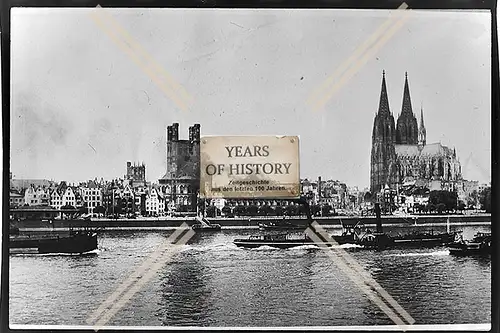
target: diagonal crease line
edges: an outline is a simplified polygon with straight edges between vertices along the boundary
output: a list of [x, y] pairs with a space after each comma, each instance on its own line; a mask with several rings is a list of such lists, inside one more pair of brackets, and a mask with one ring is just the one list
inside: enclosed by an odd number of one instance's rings
[[[332, 248], [332, 251], [342, 256], [352, 267], [356, 271], [362, 276], [366, 278], [368, 283], [370, 283], [373, 288], [391, 305], [401, 314], [409, 323], [413, 324], [415, 321], [397, 302], [397, 301], [380, 286], [377, 281], [373, 279], [367, 271], [363, 269], [355, 259], [345, 251], [341, 248], [335, 249]], [[336, 244], [338, 245], [335, 241], [317, 222], [313, 222], [313, 226], [318, 233], [330, 244]]]
[[[329, 242], [325, 244], [311, 229], [305, 230], [308, 234], [318, 245], [322, 245], [325, 250], [330, 250], [326, 252], [347, 274], [364, 292], [368, 291], [372, 293], [378, 292], [383, 297], [412, 325], [415, 321], [384, 289], [357, 263], [355, 259], [342, 249], [338, 247], [338, 243], [334, 240], [314, 221], [313, 227], [318, 228], [320, 235], [324, 237]], [[388, 308], [380, 307], [380, 298], [379, 301], [375, 302], [391, 319], [397, 323], [400, 321], [399, 319], [392, 310], [387, 311]], [[357, 278], [356, 275], [361, 276], [364, 280]], [[328, 244], [333, 246], [329, 249]], [[337, 257], [334, 256], [335, 253]]]
[[406, 10], [403, 15], [398, 21], [398, 22], [391, 27], [372, 48], [369, 49], [361, 59], [357, 61], [357, 63], [346, 72], [344, 74], [336, 84], [331, 88], [329, 93], [318, 101], [316, 103], [314, 110], [318, 110], [320, 107], [324, 106], [329, 99], [344, 85], [346, 81], [356, 74], [363, 65], [365, 65], [369, 58], [373, 56], [401, 27], [409, 18], [409, 10]]
[[135, 54], [133, 49], [130, 49], [127, 43], [121, 40], [107, 27], [104, 24], [99, 18], [93, 17], [95, 22], [115, 43], [119, 47], [147, 74], [155, 84], [156, 83], [182, 110], [186, 110], [187, 107], [185, 103], [181, 100], [179, 98], [156, 74], [152, 69], [147, 67], [147, 65], [143, 64], [136, 54]]
[[333, 260], [355, 284], [357, 286], [364, 292], [366, 296], [376, 304], [391, 319], [399, 326], [405, 325], [404, 323], [397, 315], [392, 309], [387, 306], [367, 283], [356, 277], [357, 272], [352, 269], [346, 262], [342, 261], [342, 258], [336, 257], [329, 249], [327, 244], [323, 243], [321, 239], [316, 235], [312, 231], [308, 230], [308, 234], [316, 243], [317, 241], [319, 247], [323, 249], [328, 256]]
[[169, 236], [155, 251], [150, 254], [148, 258], [134, 273], [130, 275], [128, 279], [124, 281], [106, 301], [102, 303], [100, 307], [95, 311], [93, 315], [89, 317], [88, 321], [92, 321], [95, 320], [98, 314], [103, 311], [115, 301], [121, 293], [123, 293], [144, 271], [148, 269], [151, 264], [161, 253], [169, 244], [173, 243], [182, 232], [188, 228], [183, 229], [178, 229]]
[[117, 300], [121, 294], [125, 292], [129, 286], [137, 282], [137, 281], [144, 272], [149, 269], [151, 265], [162, 253], [170, 244], [174, 243], [177, 238], [183, 233], [183, 231], [188, 229], [187, 223], [183, 223], [182, 228], [176, 230], [153, 252], [149, 256], [147, 260], [130, 275], [126, 280], [122, 282], [110, 296], [97, 308], [87, 320], [87, 323], [90, 323], [96, 320], [99, 316], [103, 312]]
[[183, 245], [187, 243], [195, 233], [191, 228], [174, 246], [165, 253], [160, 256], [156, 262], [152, 265], [150, 270], [133, 286], [127, 291], [119, 301], [115, 303], [111, 309], [106, 313], [95, 323], [94, 327], [96, 331], [104, 326], [126, 303], [130, 301], [133, 296], [141, 289], [143, 285], [149, 281], [165, 263], [167, 261], [175, 254], [179, 251], [180, 245]]
[[478, 169], [482, 176], [486, 179], [491, 178], [491, 174], [489, 173], [474, 159], [473, 154], [472, 152], [471, 152], [468, 157], [463, 166], [461, 172], [465, 171], [468, 167], [471, 162], [472, 162], [473, 166], [475, 166], [477, 170]]
[[[106, 16], [107, 21], [116, 28], [116, 30], [120, 32], [125, 39], [128, 45], [133, 48], [141, 54], [147, 60], [148, 60], [150, 65], [152, 65], [153, 69], [158, 70], [164, 77], [173, 87], [182, 97], [188, 101], [192, 101], [192, 98], [187, 92], [183, 86], [175, 81], [169, 73], [165, 70], [163, 66], [159, 65], [147, 51], [115, 20], [111, 15], [102, 10], [96, 12], [92, 15], [100, 16], [98, 15]], [[99, 4], [96, 8], [102, 8]]]
[[311, 103], [321, 95], [325, 89], [334, 82], [335, 78], [347, 69], [351, 64], [354, 61], [368, 49], [370, 45], [377, 41], [377, 40], [390, 26], [393, 22], [397, 21], [397, 17], [400, 11], [402, 11], [408, 8], [408, 5], [404, 2], [397, 8], [396, 12], [392, 12], [390, 17], [381, 25], [379, 27], [363, 44], [356, 49], [352, 55], [343, 62], [329, 78], [325, 80], [321, 86], [315, 89], [315, 90], [308, 100], [309, 103]]
[[399, 326], [405, 326], [404, 322], [398, 317], [399, 316], [383, 302], [378, 295], [375, 294], [368, 284], [357, 276], [357, 272], [355, 271], [346, 263], [339, 257], [335, 255], [321, 239], [309, 228], [307, 228], [306, 233], [320, 248], [324, 250], [327, 255], [335, 262], [340, 269], [344, 271], [344, 272], [367, 297], [372, 301], [394, 322]]
[[[188, 104], [192, 103], [192, 98], [180, 84], [176, 83], [166, 71], [122, 28], [119, 25], [109, 14], [105, 14], [102, 10], [101, 13], [94, 12], [90, 15], [94, 21], [125, 53], [129, 55], [136, 64], [175, 102], [181, 109], [186, 110]], [[108, 22], [108, 26], [103, 22]], [[99, 6], [96, 8], [103, 8]], [[104, 15], [108, 17], [103, 18]], [[166, 84], [165, 81], [171, 85]]]

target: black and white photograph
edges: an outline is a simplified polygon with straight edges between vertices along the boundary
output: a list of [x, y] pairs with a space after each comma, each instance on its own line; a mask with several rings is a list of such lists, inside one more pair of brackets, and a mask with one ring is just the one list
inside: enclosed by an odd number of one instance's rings
[[492, 313], [491, 149], [492, 105], [492, 13], [487, 10], [418, 10], [403, 2], [391, 10], [339, 9], [119, 8], [11, 8], [11, 89], [9, 189], [8, 317], [10, 329], [174, 327], [185, 328], [332, 328], [445, 329], [490, 330]]

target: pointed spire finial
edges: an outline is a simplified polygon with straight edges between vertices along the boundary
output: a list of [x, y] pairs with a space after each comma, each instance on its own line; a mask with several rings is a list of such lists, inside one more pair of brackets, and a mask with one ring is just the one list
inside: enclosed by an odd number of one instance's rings
[[386, 84], [385, 77], [385, 70], [383, 70], [383, 77], [382, 81], [380, 99], [378, 111], [377, 113], [380, 114], [390, 114], [390, 109], [388, 100]]
[[403, 93], [403, 103], [402, 105], [401, 114], [406, 114], [413, 115], [413, 112], [411, 102], [409, 87], [407, 72], [405, 72], [404, 92]]

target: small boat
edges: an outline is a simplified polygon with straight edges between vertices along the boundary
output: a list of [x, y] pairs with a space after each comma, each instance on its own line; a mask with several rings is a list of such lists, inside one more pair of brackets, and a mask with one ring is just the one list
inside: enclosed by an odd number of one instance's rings
[[219, 224], [213, 224], [209, 222], [206, 218], [198, 217], [194, 219], [198, 222], [191, 226], [192, 229], [198, 231], [217, 231], [221, 230], [221, 225]]
[[306, 245], [314, 245], [315, 243], [305, 235], [301, 238], [295, 238], [286, 233], [284, 234], [253, 235], [246, 239], [236, 239], [232, 242], [239, 247], [252, 248], [256, 248], [262, 246], [266, 246], [283, 249]]
[[456, 241], [448, 246], [450, 253], [451, 254], [459, 256], [474, 255], [487, 255], [491, 254], [492, 233], [483, 233], [479, 232], [475, 234], [472, 240], [465, 241], [463, 238]]
[[262, 230], [304, 230], [309, 226], [306, 224], [295, 224], [285, 219], [281, 220], [265, 222], [260, 222], [259, 225], [259, 229]]
[[50, 234], [42, 235], [14, 233], [9, 236], [9, 253], [13, 254], [18, 253], [47, 254], [52, 253], [81, 254], [98, 249], [97, 234], [93, 229], [83, 229], [81, 230], [70, 230], [69, 235], [56, 235]]

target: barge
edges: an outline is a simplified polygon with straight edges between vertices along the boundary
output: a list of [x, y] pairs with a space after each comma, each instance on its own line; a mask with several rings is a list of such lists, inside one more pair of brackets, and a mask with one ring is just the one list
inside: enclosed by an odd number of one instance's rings
[[98, 248], [97, 234], [94, 230], [83, 229], [85, 230], [70, 230], [69, 235], [42, 235], [12, 234], [9, 238], [9, 253], [14, 254], [24, 253], [41, 254], [59, 253], [70, 254], [81, 254], [95, 250]]

